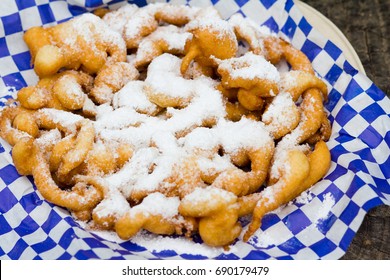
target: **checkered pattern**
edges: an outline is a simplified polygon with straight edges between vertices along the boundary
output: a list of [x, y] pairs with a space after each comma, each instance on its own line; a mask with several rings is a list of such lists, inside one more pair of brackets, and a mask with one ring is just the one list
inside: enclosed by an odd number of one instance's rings
[[[45, 201], [36, 190], [31, 177], [20, 177], [12, 164], [9, 145], [1, 140], [0, 155], [0, 259], [186, 259], [338, 259], [344, 254], [368, 210], [380, 204], [390, 205], [390, 122], [389, 118], [390, 100], [366, 77], [350, 65], [339, 48], [316, 31], [302, 15], [292, 0], [283, 1], [271, 0], [204, 0], [200, 1], [190, 0], [189, 5], [214, 5], [226, 19], [233, 14], [239, 12], [253, 19], [256, 23], [266, 25], [275, 32], [289, 38], [294, 46], [302, 50], [313, 63], [316, 72], [326, 80], [330, 89], [329, 100], [326, 105], [333, 128], [332, 135], [328, 145], [331, 150], [332, 164], [329, 173], [306, 194], [308, 203], [303, 203], [300, 199], [264, 217], [262, 227], [249, 243], [237, 242], [230, 252], [211, 250], [200, 244], [188, 247], [188, 241], [178, 237], [173, 243], [171, 237], [146, 238], [144, 233], [127, 242], [116, 242], [85, 230], [75, 222], [68, 212]], [[2, 0], [0, 15], [0, 91], [4, 97], [0, 99], [2, 107], [6, 98], [12, 95], [9, 89], [17, 89], [36, 82], [37, 78], [31, 69], [29, 53], [22, 40], [23, 32], [34, 25], [50, 25], [59, 23], [99, 6], [106, 5], [117, 7], [127, 1], [83, 0], [56, 1], [52, 0]], [[146, 1], [129, 1], [144, 6]], [[164, 251], [157, 244], [168, 244]], [[249, 221], [242, 219], [244, 226]], [[174, 1], [179, 4], [187, 1]]]

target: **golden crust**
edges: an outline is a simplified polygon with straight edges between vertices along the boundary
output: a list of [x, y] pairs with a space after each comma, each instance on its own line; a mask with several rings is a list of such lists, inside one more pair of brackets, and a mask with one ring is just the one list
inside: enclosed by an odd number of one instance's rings
[[97, 73], [106, 62], [126, 61], [126, 50], [123, 41], [118, 34], [111, 32], [100, 18], [91, 14], [87, 14], [61, 24], [51, 27], [36, 27], [28, 30], [24, 35], [24, 39], [31, 52], [34, 69], [39, 77], [45, 77], [53, 75], [63, 68], [77, 70], [81, 67], [85, 71], [89, 73]]

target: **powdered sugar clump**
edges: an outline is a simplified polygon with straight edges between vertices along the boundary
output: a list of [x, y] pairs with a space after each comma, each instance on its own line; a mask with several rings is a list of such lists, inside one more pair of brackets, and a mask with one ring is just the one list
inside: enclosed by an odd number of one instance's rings
[[179, 254], [187, 254], [196, 255], [207, 256], [211, 258], [218, 256], [222, 253], [227, 253], [221, 248], [216, 248], [210, 247], [204, 244], [198, 244], [186, 238], [180, 237], [175, 238], [166, 236], [159, 236], [151, 234], [146, 233], [141, 231], [136, 236], [132, 238], [132, 242], [134, 242], [140, 246], [145, 247], [149, 251], [158, 253], [167, 250], [172, 250]]
[[152, 215], [161, 215], [162, 218], [170, 219], [178, 215], [178, 209], [180, 202], [179, 197], [167, 197], [160, 193], [156, 192], [149, 195], [138, 205], [132, 208], [131, 213], [139, 212], [148, 213]]
[[320, 223], [323, 220], [327, 218], [330, 214], [332, 209], [336, 202], [334, 196], [331, 194], [333, 193], [327, 193], [323, 196], [323, 200], [321, 205], [319, 209], [317, 210], [316, 215], [316, 224]]
[[135, 4], [127, 4], [129, 5], [125, 5], [118, 9], [104, 15], [103, 19], [108, 26], [119, 33], [122, 34], [124, 30], [124, 26], [126, 25], [127, 21], [129, 21], [139, 9]]
[[232, 58], [223, 60], [219, 60], [219, 69], [229, 72], [232, 78], [239, 78], [251, 80], [256, 79], [265, 79], [274, 82], [280, 82], [280, 75], [276, 67], [268, 61], [261, 55], [256, 55], [251, 52], [247, 52], [245, 55], [238, 58]]
[[114, 30], [110, 29], [108, 25], [102, 20], [98, 17], [92, 14], [87, 13], [79, 16], [71, 20], [69, 23], [73, 30], [73, 32], [69, 32], [69, 36], [64, 39], [64, 43], [70, 47], [70, 48], [74, 48], [74, 46], [78, 46], [78, 38], [82, 37], [83, 39], [93, 51], [99, 51], [96, 49], [97, 41], [99, 45], [112, 45], [117, 46], [121, 49], [125, 49], [125, 44], [120, 34]]

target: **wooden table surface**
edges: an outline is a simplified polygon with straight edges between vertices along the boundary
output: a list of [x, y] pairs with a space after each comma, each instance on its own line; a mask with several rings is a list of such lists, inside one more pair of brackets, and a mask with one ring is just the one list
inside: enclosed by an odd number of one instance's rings
[[[367, 76], [383, 91], [390, 97], [390, 0], [362, 0], [358, 1], [352, 0], [301, 0], [311, 6], [328, 18], [342, 31], [356, 51], [365, 69]], [[342, 259], [390, 260], [390, 206], [379, 206], [368, 212], [360, 228], [352, 242], [348, 250]]]

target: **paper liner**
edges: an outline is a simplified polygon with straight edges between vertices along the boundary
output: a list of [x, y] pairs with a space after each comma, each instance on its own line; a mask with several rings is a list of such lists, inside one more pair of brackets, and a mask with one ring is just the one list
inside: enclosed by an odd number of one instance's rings
[[[85, 230], [83, 225], [74, 220], [67, 211], [45, 201], [33, 185], [31, 177], [20, 177], [13, 166], [9, 145], [1, 139], [0, 154], [0, 259], [183, 259], [338, 259], [345, 253], [368, 210], [380, 204], [390, 205], [390, 122], [389, 118], [390, 102], [383, 92], [365, 76], [350, 65], [339, 48], [325, 37], [314, 30], [291, 0], [283, 1], [268, 0], [230, 1], [202, 1], [188, 1], [190, 5], [203, 6], [214, 4], [223, 17], [227, 18], [233, 14], [239, 12], [289, 39], [295, 47], [302, 50], [310, 59], [316, 72], [325, 79], [330, 90], [329, 101], [325, 104], [333, 127], [331, 138], [328, 143], [332, 157], [331, 167], [325, 178], [295, 200], [264, 217], [262, 226], [247, 244], [239, 240], [227, 251], [206, 246], [196, 236], [192, 242], [182, 237], [164, 237], [141, 232], [130, 241], [124, 242], [108, 232], [99, 233]], [[22, 38], [24, 31], [33, 26], [56, 24], [100, 6], [120, 7], [127, 1], [76, 0], [48, 2], [36, 0], [32, 1], [7, 1], [0, 11], [0, 92], [2, 96], [0, 105], [4, 106], [6, 100], [22, 87], [36, 83], [37, 77], [31, 69], [29, 52]], [[143, 6], [146, 1], [128, 1]], [[173, 1], [178, 4], [187, 1]], [[242, 219], [244, 225], [248, 222]]]

